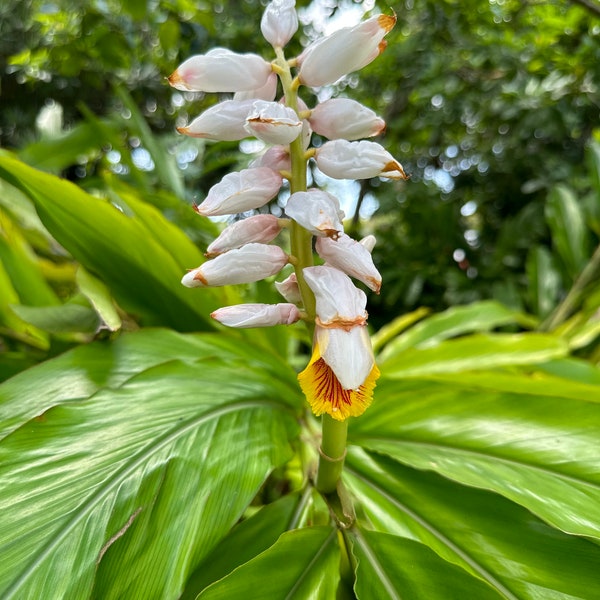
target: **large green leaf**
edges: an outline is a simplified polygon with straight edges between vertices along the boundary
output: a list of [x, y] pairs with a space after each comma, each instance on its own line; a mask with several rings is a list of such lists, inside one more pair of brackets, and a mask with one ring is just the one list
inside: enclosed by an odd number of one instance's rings
[[546, 334], [527, 333], [523, 334], [479, 334], [443, 341], [438, 344], [421, 348], [408, 349], [386, 356], [381, 363], [381, 367], [389, 377], [419, 377], [425, 375], [479, 370], [514, 365], [534, 364], [566, 356], [569, 350], [567, 341], [556, 336]]
[[258, 513], [236, 525], [232, 530], [199, 565], [186, 584], [186, 589], [180, 600], [192, 600], [206, 587], [230, 573], [237, 567], [247, 562], [274, 544], [282, 533], [289, 529], [293, 528], [296, 523], [297, 511], [301, 506], [300, 497], [296, 494], [290, 494], [271, 504], [260, 509]]
[[[0, 445], [0, 478], [4, 484], [0, 504], [0, 595], [4, 598], [41, 598], [51, 590], [53, 597], [80, 599], [92, 596], [105, 599], [131, 597], [168, 599], [179, 597], [190, 573], [237, 521], [271, 470], [290, 457], [288, 438], [297, 432], [294, 404], [299, 399], [289, 384], [289, 373], [284, 366], [274, 371], [275, 357], [267, 357], [260, 369], [256, 352], [237, 344], [220, 346], [215, 336], [188, 337], [153, 331], [158, 349], [139, 344], [143, 356], [125, 358], [124, 366], [115, 362], [120, 351], [111, 354], [112, 344], [94, 344], [72, 351], [63, 362], [72, 369], [60, 374], [61, 356], [52, 365], [63, 381], [51, 395], [45, 388], [50, 369], [35, 368], [0, 386], [0, 397], [13, 407], [17, 398], [24, 404], [43, 394], [46, 410], [5, 437]], [[21, 420], [31, 414], [31, 409], [21, 409]], [[179, 354], [183, 360], [168, 360]]]
[[339, 582], [339, 570], [340, 554], [336, 530], [329, 527], [312, 527], [284, 533], [273, 546], [229, 575], [209, 587], [198, 596], [198, 600], [246, 600], [250, 598], [257, 600], [301, 599], [330, 600], [334, 598]]
[[[228, 304], [224, 290], [188, 290], [179, 283], [186, 269], [197, 267], [204, 259], [182, 232], [169, 223], [157, 210], [146, 207], [143, 221], [134, 215], [126, 215], [107, 202], [86, 193], [71, 183], [27, 166], [5, 153], [0, 155], [0, 175], [30, 197], [44, 224], [56, 239], [87, 269], [101, 278], [110, 288], [120, 305], [131, 312], [144, 316], [149, 323], [165, 325], [184, 331], [206, 329], [209, 313], [221, 304]], [[147, 227], [149, 210], [153, 212], [154, 228]]]
[[585, 265], [589, 257], [589, 232], [586, 227], [585, 218], [582, 208], [574, 192], [560, 183], [551, 190], [546, 205], [546, 219], [552, 233], [552, 240], [556, 250], [563, 262], [570, 277], [574, 279]]
[[427, 547], [414, 541], [378, 532], [354, 530], [350, 535], [353, 540], [353, 552], [357, 560], [355, 592], [358, 600], [369, 600], [375, 598], [379, 600], [459, 600], [470, 598], [481, 600], [497, 600], [502, 597], [481, 581], [469, 575], [461, 569], [443, 560]]
[[[485, 582], [498, 593], [498, 597], [515, 599], [562, 598], [589, 598], [589, 592], [596, 587], [598, 566], [600, 562], [600, 547], [582, 538], [561, 533], [545, 524], [521, 507], [495, 494], [459, 485], [436, 474], [408, 468], [386, 457], [351, 449], [347, 462], [346, 479], [368, 521], [377, 531], [398, 536], [393, 544], [388, 540], [391, 548], [397, 548], [389, 558], [394, 560], [394, 570], [403, 570], [403, 565], [408, 565], [417, 593], [416, 598], [480, 598], [479, 593], [460, 593], [460, 579], [451, 583], [448, 578], [446, 589], [437, 595], [428, 588], [431, 577], [444, 572], [440, 566], [418, 574], [412, 570], [413, 560], [418, 564], [423, 552], [419, 547], [405, 546], [409, 538], [427, 546], [440, 557], [439, 562], [449, 561]], [[402, 587], [399, 597], [406, 598], [405, 591]]]
[[352, 421], [349, 435], [353, 443], [388, 454], [407, 465], [435, 471], [459, 482], [497, 492], [523, 505], [549, 523], [570, 533], [600, 537], [600, 454], [597, 449], [600, 436], [600, 404], [539, 391], [517, 392], [479, 388], [471, 385], [469, 373], [464, 373], [461, 382], [456, 378], [452, 383], [417, 380], [398, 381], [383, 377], [377, 389], [374, 403], [361, 418]]
[[482, 301], [470, 305], [453, 307], [424, 319], [397, 337], [387, 345], [382, 353], [383, 360], [400, 353], [410, 348], [425, 348], [433, 346], [446, 339], [467, 333], [489, 331], [501, 326], [518, 324], [524, 326], [530, 326], [535, 325], [535, 320], [517, 311], [512, 310], [495, 301]]
[[304, 400], [300, 397], [294, 372], [276, 356], [243, 340], [217, 334], [183, 335], [167, 330], [144, 329], [134, 334], [125, 334], [112, 343], [107, 340], [76, 348], [58, 357], [45, 362], [4, 382], [0, 388], [0, 440], [28, 420], [40, 415], [50, 407], [91, 396], [103, 389], [115, 389], [140, 372], [172, 360], [179, 360], [194, 365], [196, 360], [218, 357], [233, 366], [241, 362], [244, 369], [254, 369], [265, 378], [270, 378], [269, 385], [277, 389], [282, 401], [298, 404]]

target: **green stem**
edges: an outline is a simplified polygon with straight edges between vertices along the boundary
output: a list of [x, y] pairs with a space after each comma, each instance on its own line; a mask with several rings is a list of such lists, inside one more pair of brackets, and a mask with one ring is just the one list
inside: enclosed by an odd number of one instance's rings
[[[322, 439], [315, 487], [321, 494], [329, 494], [336, 491], [341, 475], [346, 451], [347, 421], [338, 421], [326, 414], [322, 418]], [[290, 238], [291, 252], [294, 257], [294, 267], [311, 337], [314, 332], [314, 322], [316, 315], [316, 307], [315, 298], [303, 275], [303, 268], [314, 265], [314, 258], [312, 246], [312, 234], [293, 220], [290, 229]], [[303, 147], [302, 134], [290, 144], [291, 173], [290, 192], [293, 193], [307, 190], [307, 165], [308, 159]], [[282, 49], [276, 49], [277, 57], [273, 64], [282, 84], [286, 105], [298, 112], [298, 97], [297, 93], [298, 83], [292, 76], [289, 64], [286, 60]]]
[[338, 421], [325, 413], [322, 418], [322, 437], [319, 462], [315, 485], [316, 489], [322, 493], [331, 493], [335, 491], [342, 472], [346, 451], [346, 447], [348, 420]]

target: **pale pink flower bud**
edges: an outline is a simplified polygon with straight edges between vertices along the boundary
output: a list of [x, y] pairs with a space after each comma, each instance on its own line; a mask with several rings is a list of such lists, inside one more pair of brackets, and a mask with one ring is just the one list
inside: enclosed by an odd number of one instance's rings
[[315, 343], [321, 351], [321, 355], [324, 361], [332, 370], [343, 388], [356, 390], [365, 382], [375, 363], [371, 343], [366, 326], [360, 325], [347, 329], [322, 327], [317, 325], [315, 329]]
[[258, 208], [264, 205], [277, 195], [283, 182], [280, 174], [266, 167], [247, 169], [225, 175], [222, 180], [211, 188], [206, 198], [195, 210], [203, 216], [216, 216], [234, 214]]
[[379, 176], [391, 179], [408, 179], [401, 164], [378, 143], [367, 141], [349, 141], [341, 139], [327, 142], [315, 151], [315, 159], [318, 167], [324, 174], [336, 179], [366, 179]]
[[366, 248], [371, 254], [377, 242], [375, 235], [369, 234], [361, 239], [359, 242], [362, 246]]
[[298, 304], [302, 304], [302, 298], [295, 273], [291, 273], [286, 279], [280, 282], [275, 282], [275, 286], [278, 291], [289, 303]]
[[282, 229], [279, 220], [274, 215], [264, 214], [255, 215], [234, 223], [225, 228], [221, 233], [208, 247], [205, 256], [211, 258], [228, 251], [242, 246], [249, 243], [268, 243], [274, 239]]
[[330, 139], [336, 139], [355, 140], [380, 134], [385, 128], [385, 121], [377, 116], [375, 112], [354, 100], [343, 98], [332, 98], [319, 104], [313, 109], [309, 119], [312, 129], [318, 134]]
[[192, 137], [226, 141], [235, 141], [247, 138], [248, 134], [244, 127], [247, 116], [252, 107], [254, 100], [227, 100], [212, 106], [191, 122], [188, 126], [177, 128], [178, 132]]
[[291, 160], [288, 148], [283, 146], [276, 145], [268, 148], [266, 152], [256, 159], [249, 165], [252, 167], [267, 167], [275, 171], [291, 171]]
[[300, 313], [297, 307], [293, 304], [280, 303], [275, 305], [265, 304], [243, 304], [219, 308], [211, 314], [211, 317], [226, 326], [240, 328], [266, 327], [283, 324], [284, 325], [289, 325], [294, 323], [300, 319]]
[[272, 0], [266, 7], [261, 20], [261, 31], [265, 39], [275, 48], [283, 48], [289, 41], [296, 32], [298, 28], [298, 20], [295, 8], [295, 0]]
[[259, 99], [267, 101], [272, 101], [275, 99], [277, 91], [278, 77], [273, 71], [269, 76], [265, 85], [256, 89], [236, 92], [233, 97], [234, 100]]
[[254, 102], [252, 109], [247, 117], [245, 128], [248, 133], [255, 136], [265, 142], [272, 144], [286, 145], [289, 144], [299, 136], [302, 130], [302, 123], [293, 109], [279, 103], [258, 100]]
[[321, 86], [333, 83], [346, 74], [359, 70], [371, 62], [382, 52], [387, 43], [382, 39], [394, 27], [396, 20], [395, 16], [380, 15], [362, 22], [355, 27], [343, 28], [326, 37], [319, 40], [307, 47], [298, 58], [298, 63], [300, 67], [299, 78], [302, 83], [308, 86]]
[[316, 249], [319, 255], [324, 260], [330, 265], [357, 279], [362, 282], [375, 292], [379, 293], [382, 280], [379, 272], [374, 265], [372, 257], [369, 251], [362, 245], [345, 234], [342, 234], [336, 241], [328, 238], [318, 238], [316, 244]]
[[238, 54], [224, 48], [216, 48], [203, 55], [196, 55], [183, 62], [171, 75], [168, 79], [170, 84], [177, 89], [185, 91], [226, 92], [232, 92], [254, 90], [265, 86], [272, 71], [271, 65], [261, 57], [255, 54]]
[[287, 216], [293, 219], [314, 235], [331, 237], [337, 239], [343, 231], [342, 221], [344, 214], [336, 197], [326, 192], [314, 188], [306, 192], [295, 192], [289, 198], [285, 209]]
[[324, 327], [337, 327], [349, 329], [358, 325], [364, 325], [367, 317], [366, 306], [366, 296], [364, 292], [356, 287], [345, 273], [331, 266], [321, 265], [322, 266], [307, 267], [303, 269], [305, 280], [315, 295], [318, 324]]
[[230, 285], [255, 282], [277, 273], [288, 263], [288, 257], [282, 249], [277, 246], [254, 243], [245, 245], [241, 248], [232, 250], [204, 263], [199, 267], [187, 273], [182, 279], [181, 283], [187, 287], [201, 287]]

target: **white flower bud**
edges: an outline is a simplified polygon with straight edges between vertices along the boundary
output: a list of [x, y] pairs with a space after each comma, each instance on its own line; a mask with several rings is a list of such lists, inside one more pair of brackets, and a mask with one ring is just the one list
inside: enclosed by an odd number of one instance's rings
[[192, 137], [226, 141], [237, 141], [248, 137], [248, 133], [244, 127], [247, 116], [251, 109], [254, 100], [227, 100], [219, 103], [208, 109], [195, 119], [188, 126], [177, 128], [178, 132]]
[[280, 174], [266, 167], [247, 169], [224, 176], [222, 180], [211, 188], [206, 198], [196, 209], [198, 213], [204, 216], [216, 216], [234, 214], [258, 208], [264, 205], [277, 195], [283, 182]]
[[357, 279], [362, 282], [375, 292], [379, 293], [382, 280], [379, 272], [374, 265], [372, 257], [369, 251], [362, 245], [345, 234], [342, 234], [336, 241], [328, 238], [318, 238], [316, 244], [316, 249], [320, 257], [330, 265]]
[[276, 98], [278, 78], [276, 74], [273, 71], [269, 76], [265, 85], [256, 89], [245, 91], [239, 91], [234, 94], [233, 99], [236, 100], [243, 100], [250, 99], [255, 100], [259, 99], [267, 101], [272, 101]]
[[369, 234], [361, 239], [359, 242], [362, 246], [366, 248], [371, 254], [377, 242], [375, 235]]
[[216, 48], [203, 55], [196, 55], [184, 61], [168, 79], [170, 84], [177, 89], [185, 91], [226, 92], [232, 92], [254, 90], [265, 86], [272, 71], [271, 65], [261, 57], [255, 54], [238, 54], [224, 48]]
[[317, 317], [321, 326], [330, 327], [339, 327], [348, 329], [365, 323], [367, 318], [366, 307], [366, 296], [363, 291], [355, 287], [350, 278], [343, 272], [331, 266], [322, 265], [322, 266], [307, 267], [303, 269], [305, 280], [315, 295]]
[[408, 179], [401, 164], [378, 143], [367, 141], [356, 141], [352, 142], [341, 139], [327, 142], [317, 149], [315, 155], [315, 160], [319, 169], [325, 174], [335, 179], [366, 179], [379, 176], [391, 179]]
[[255, 136], [265, 142], [272, 144], [285, 145], [289, 144], [299, 136], [302, 130], [302, 123], [294, 110], [280, 103], [258, 100], [254, 102], [252, 109], [247, 116], [245, 128], [248, 133]]
[[280, 282], [275, 282], [275, 286], [278, 291], [289, 303], [298, 304], [302, 304], [302, 298], [295, 273], [291, 273], [286, 279]]
[[250, 167], [254, 168], [259, 167], [267, 167], [277, 172], [284, 171], [291, 171], [291, 160], [288, 147], [276, 145], [269, 148], [259, 157], [250, 163]]
[[306, 192], [295, 192], [289, 198], [285, 208], [286, 214], [314, 235], [331, 237], [335, 239], [344, 231], [342, 221], [344, 214], [336, 197], [326, 192], [314, 188]]
[[282, 249], [277, 246], [254, 243], [245, 245], [241, 248], [232, 250], [204, 263], [199, 267], [187, 273], [182, 279], [181, 283], [187, 287], [201, 287], [230, 285], [255, 282], [277, 273], [288, 263], [288, 257]]
[[307, 47], [298, 58], [298, 63], [300, 67], [299, 78], [304, 85], [316, 87], [333, 83], [346, 74], [359, 70], [375, 59], [383, 50], [386, 44], [383, 38], [393, 27], [396, 21], [396, 16], [379, 15], [363, 22], [354, 27], [343, 28], [326, 37], [319, 40]]
[[278, 219], [274, 215], [266, 214], [255, 215], [234, 223], [225, 228], [221, 233], [208, 247], [205, 256], [211, 258], [228, 251], [242, 246], [249, 243], [268, 243], [276, 237], [281, 230], [281, 226]]
[[312, 128], [316, 133], [330, 139], [336, 139], [355, 140], [380, 134], [385, 128], [385, 121], [377, 116], [375, 112], [354, 100], [343, 98], [332, 98], [317, 105], [312, 111], [309, 121]]
[[296, 32], [298, 28], [298, 20], [295, 8], [295, 0], [272, 0], [266, 7], [261, 20], [261, 31], [266, 40], [275, 48], [283, 48], [289, 41]]
[[275, 305], [265, 304], [243, 304], [219, 308], [211, 314], [211, 317], [226, 326], [240, 328], [266, 327], [283, 324], [284, 325], [289, 325], [294, 323], [300, 319], [300, 314], [298, 308], [293, 304], [280, 303]]

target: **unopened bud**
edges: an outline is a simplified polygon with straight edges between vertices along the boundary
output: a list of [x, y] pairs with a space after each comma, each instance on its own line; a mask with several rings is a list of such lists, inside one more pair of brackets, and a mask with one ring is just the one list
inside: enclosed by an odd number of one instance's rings
[[187, 127], [178, 128], [179, 133], [198, 138], [203, 138], [224, 141], [237, 141], [245, 138], [249, 135], [245, 128], [246, 119], [254, 100], [226, 100], [215, 105], [208, 109], [195, 119]]
[[379, 272], [374, 265], [372, 257], [369, 251], [362, 245], [345, 234], [342, 234], [336, 241], [326, 238], [318, 238], [316, 244], [316, 249], [320, 257], [330, 265], [357, 279], [362, 282], [375, 292], [379, 293], [382, 280]]
[[341, 139], [327, 142], [317, 149], [315, 155], [315, 160], [319, 169], [325, 174], [335, 179], [367, 179], [378, 176], [393, 179], [409, 179], [401, 164], [387, 151], [378, 143], [367, 141], [348, 141]]
[[296, 32], [298, 28], [298, 20], [295, 8], [295, 0], [272, 0], [266, 7], [261, 20], [261, 31], [266, 40], [275, 48], [283, 48], [289, 41]]
[[385, 121], [377, 116], [375, 112], [354, 100], [343, 98], [333, 98], [318, 104], [313, 110], [309, 119], [312, 129], [318, 134], [330, 139], [336, 139], [355, 140], [380, 134], [385, 128]]
[[264, 205], [277, 195], [282, 184], [283, 180], [280, 174], [266, 167], [247, 169], [225, 175], [222, 180], [211, 188], [206, 198], [197, 208], [197, 212], [204, 216], [218, 216], [239, 213], [258, 208]]
[[278, 246], [253, 243], [245, 245], [241, 248], [232, 250], [204, 263], [199, 267], [187, 273], [182, 279], [181, 283], [187, 287], [211, 287], [255, 282], [277, 273], [288, 263], [288, 255]]
[[315, 87], [333, 83], [346, 74], [359, 70], [374, 60], [383, 50], [386, 44], [383, 40], [384, 36], [392, 29], [396, 22], [396, 16], [379, 15], [363, 22], [354, 27], [343, 28], [322, 39], [318, 40], [304, 50], [298, 58], [298, 64], [300, 65], [299, 78], [304, 85]]
[[184, 61], [168, 79], [170, 84], [177, 89], [185, 91], [226, 92], [232, 92], [253, 90], [265, 86], [272, 71], [271, 65], [261, 57], [255, 54], [238, 54], [223, 48], [216, 48], [203, 55], [196, 55]]
[[279, 103], [257, 100], [253, 105], [252, 109], [248, 114], [245, 128], [248, 133], [255, 136], [265, 142], [272, 144], [285, 145], [289, 144], [299, 136], [302, 130], [302, 123], [293, 109]]
[[314, 235], [331, 237], [335, 239], [344, 231], [342, 221], [344, 214], [336, 197], [326, 192], [314, 188], [306, 192], [295, 192], [289, 198], [285, 209], [287, 216], [293, 219]]
[[234, 223], [225, 228], [221, 233], [208, 247], [205, 256], [210, 258], [249, 243], [261, 243], [266, 244], [273, 240], [281, 230], [281, 226], [279, 220], [274, 215], [266, 214], [255, 215]]
[[300, 313], [297, 307], [293, 304], [280, 303], [275, 305], [265, 304], [243, 304], [219, 308], [211, 314], [211, 317], [223, 324], [230, 327], [243, 328], [266, 327], [283, 324], [284, 325], [289, 325], [294, 323], [300, 319]]

